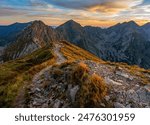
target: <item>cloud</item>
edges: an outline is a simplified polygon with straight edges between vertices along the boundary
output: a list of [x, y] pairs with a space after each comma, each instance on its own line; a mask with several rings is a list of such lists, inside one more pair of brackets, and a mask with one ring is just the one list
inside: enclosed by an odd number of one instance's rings
[[45, 2], [48, 2], [56, 6], [60, 6], [66, 8], [82, 10], [85, 10], [94, 12], [109, 13], [117, 13], [119, 12], [130, 8], [141, 4], [143, 3], [143, 0], [66, 0], [65, 2], [63, 1], [54, 0], [48, 1], [50, 0], [45, 0]]
[[1, 8], [0, 11], [0, 15], [1, 17], [6, 16], [18, 16], [23, 15], [28, 13], [23, 10], [21, 10], [19, 11], [13, 8]]
[[48, 24], [57, 25], [71, 19], [75, 20], [84, 25], [110, 26], [117, 23], [131, 20], [135, 20], [139, 22], [150, 20], [150, 3], [144, 2], [146, 0], [18, 0], [0, 0], [0, 10], [1, 22], [9, 22], [8, 20], [13, 23], [15, 20], [20, 21], [29, 21], [38, 19], [42, 20]]

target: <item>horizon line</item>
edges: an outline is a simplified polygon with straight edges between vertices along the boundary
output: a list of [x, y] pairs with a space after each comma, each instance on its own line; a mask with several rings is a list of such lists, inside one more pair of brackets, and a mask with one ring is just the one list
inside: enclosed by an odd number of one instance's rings
[[120, 24], [132, 22], [136, 23], [138, 26], [142, 26], [146, 24], [150, 23], [150, 21], [147, 22], [142, 24], [139, 24], [138, 21], [133, 20], [123, 21], [118, 22], [113, 24], [114, 25], [106, 26], [102, 26], [98, 25], [100, 26], [96, 25], [84, 25], [80, 24], [81, 23], [72, 19], [65, 21], [64, 22], [57, 25], [53, 25], [45, 23], [45, 21], [41, 20], [33, 20], [25, 22], [19, 21], [21, 22], [17, 21], [13, 23], [4, 24], [0, 24], [0, 26], [8, 26], [12, 25], [16, 23], [21, 23], [19, 24], [23, 23], [21, 24], [28, 23], [36, 21], [41, 21], [48, 26], [57, 27], [67, 22], [72, 20], [73, 21], [81, 25], [83, 27], [87, 26], [98, 27], [103, 28], [107, 28]]

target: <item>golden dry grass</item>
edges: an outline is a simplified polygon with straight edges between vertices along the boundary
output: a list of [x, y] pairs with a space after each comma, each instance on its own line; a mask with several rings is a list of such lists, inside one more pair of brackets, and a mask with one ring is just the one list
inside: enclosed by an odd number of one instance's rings
[[74, 83], [80, 86], [79, 92], [77, 94], [75, 106], [78, 107], [99, 107], [100, 102], [101, 102], [107, 93], [107, 87], [102, 77], [95, 74], [90, 75], [89, 72], [90, 71], [87, 65], [82, 62], [78, 64], [73, 66], [73, 73], [72, 82], [70, 83]]
[[[79, 62], [69, 61], [71, 62], [67, 62], [60, 64], [62, 65], [57, 65], [53, 66], [50, 72], [50, 74], [54, 77], [56, 77], [53, 79], [59, 80], [62, 76], [64, 80], [63, 81], [69, 85], [70, 84], [72, 84], [72, 86], [79, 86], [79, 89], [77, 93], [75, 98], [75, 102], [72, 103], [72, 107], [100, 107], [100, 102], [104, 101], [103, 100], [103, 99], [107, 93], [107, 87], [102, 77], [95, 74], [90, 74], [90, 69], [83, 61]], [[59, 68], [59, 72], [58, 70]], [[47, 84], [46, 85], [47, 87]]]
[[72, 44], [68, 42], [64, 41], [62, 41], [62, 42], [64, 46], [64, 47], [61, 48], [61, 54], [62, 52], [64, 56], [69, 60], [93, 60], [94, 61], [103, 63], [105, 61], [103, 61], [99, 58], [87, 51]]

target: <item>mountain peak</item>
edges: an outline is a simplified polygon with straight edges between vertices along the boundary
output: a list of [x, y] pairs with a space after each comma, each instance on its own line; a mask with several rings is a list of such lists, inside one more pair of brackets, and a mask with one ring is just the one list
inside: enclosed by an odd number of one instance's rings
[[128, 22], [128, 24], [137, 25], [139, 25], [134, 21], [132, 20]]
[[[6, 55], [4, 59], [4, 61], [10, 60], [25, 56], [26, 55], [33, 52], [34, 51], [38, 49], [46, 46], [51, 47], [53, 46], [54, 41], [56, 41], [56, 38], [57, 36], [54, 30], [48, 26], [46, 25], [41, 21], [33, 21], [30, 25], [23, 30], [22, 31], [18, 36], [14, 42], [8, 46], [5, 50]], [[11, 49], [12, 47], [16, 49]]]
[[61, 25], [64, 25], [67, 26], [65, 25], [69, 26], [82, 27], [81, 25], [73, 20], [70, 20]]
[[36, 20], [31, 23], [33, 24], [39, 24], [40, 23], [41, 24], [45, 24], [40, 20]]
[[48, 26], [45, 24], [40, 20], [36, 20], [32, 22], [31, 25], [30, 25], [25, 29], [27, 30], [31, 30], [31, 29], [35, 32], [37, 33], [43, 31], [43, 32], [46, 31], [48, 32], [49, 30], [52, 31], [54, 30], [49, 26]]
[[76, 22], [75, 21], [71, 19], [71, 20], [66, 21], [69, 23], [78, 23]]
[[32, 22], [31, 26], [41, 26], [39, 27], [43, 26], [46, 26], [43, 22], [39, 20], [36, 20]]
[[123, 24], [133, 27], [135, 27], [140, 26], [134, 21], [132, 20], [128, 22], [124, 22]]
[[135, 29], [139, 27], [139, 25], [134, 21], [132, 20], [128, 22], [119, 23], [107, 29], [113, 29], [114, 31], [114, 28], [119, 30], [123, 28], [124, 30], [124, 28], [128, 28]]

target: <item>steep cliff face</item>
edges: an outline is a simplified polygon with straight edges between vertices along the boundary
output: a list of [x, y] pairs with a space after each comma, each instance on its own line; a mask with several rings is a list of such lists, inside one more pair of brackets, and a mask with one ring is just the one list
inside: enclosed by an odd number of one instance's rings
[[145, 30], [145, 31], [147, 34], [149, 38], [149, 42], [150, 40], [150, 23], [147, 23], [142, 26], [143, 30]]
[[147, 47], [150, 46], [150, 41], [149, 43], [148, 38], [146, 32], [134, 22], [132, 20], [131, 22], [120, 24], [119, 24], [108, 29], [107, 28], [106, 34], [108, 38], [105, 38], [106, 42], [109, 42], [105, 44], [106, 48], [105, 55], [104, 53], [103, 59], [118, 62], [125, 62], [132, 65], [135, 64], [145, 68], [149, 68], [149, 64], [145, 62], [144, 61], [147, 56], [150, 57], [150, 55], [146, 55], [146, 54], [142, 52], [148, 52]]
[[[129, 21], [131, 22], [127, 22], [120, 24], [118, 24], [107, 29], [103, 29], [96, 27], [89, 27], [91, 26], [81, 27], [78, 23], [78, 25], [73, 25], [76, 23], [66, 23], [57, 28], [58, 31], [61, 31], [58, 29], [67, 29], [69, 30], [63, 30], [62, 34], [66, 34], [64, 35], [69, 37], [68, 38], [64, 37], [65, 38], [69, 41], [87, 50], [101, 58], [105, 60], [107, 60], [117, 62], [125, 62], [132, 65], [138, 65], [145, 68], [150, 68], [150, 64], [148, 63], [150, 58], [150, 54], [149, 47], [150, 49], [149, 31], [149, 27], [148, 29], [149, 24], [145, 24], [147, 25], [141, 27], [137, 25], [134, 21]], [[75, 32], [75, 34], [71, 32], [68, 27], [72, 27], [71, 30]]]
[[65, 40], [70, 41], [76, 44], [80, 43], [83, 36], [83, 31], [84, 33], [83, 28], [79, 23], [78, 23], [72, 20], [70, 20], [68, 21], [62, 25], [60, 25], [60, 26], [56, 28], [56, 32], [57, 31], [64, 37], [61, 39]]
[[6, 26], [0, 26], [0, 46], [4, 46], [3, 47], [9, 44], [10, 43], [15, 41], [17, 37], [23, 29], [30, 25], [32, 23], [30, 22], [26, 23], [16, 23]]
[[[150, 24], [148, 23], [142, 26], [138, 26], [134, 21], [126, 22], [119, 24], [116, 25], [106, 29], [102, 29], [98, 27], [94, 27], [88, 26], [83, 27], [78, 23], [72, 20], [70, 20], [55, 29], [51, 29], [53, 28], [47, 26], [40, 21], [31, 22], [26, 24], [15, 24], [10, 27], [20, 27], [17, 31], [13, 30], [16, 28], [11, 28], [13, 29], [9, 31], [8, 35], [9, 35], [8, 39], [12, 40], [10, 45], [5, 49], [4, 57], [4, 61], [21, 57], [36, 50], [36, 49], [40, 48], [44, 46], [52, 46], [51, 44], [53, 41], [66, 40], [82, 48], [87, 50], [97, 56], [105, 60], [116, 62], [123, 62], [127, 63], [131, 65], [138, 65], [141, 67], [146, 68], [150, 68], [150, 62], [149, 64], [150, 58]], [[24, 31], [20, 30], [28, 24], [29, 26], [28, 27], [23, 30]], [[13, 39], [10, 34], [11, 32], [10, 31], [14, 32], [12, 33]], [[1, 43], [5, 44], [6, 46], [6, 43], [1, 41]], [[13, 35], [14, 33], [19, 35]], [[18, 32], [20, 31], [23, 31], [19, 33]]]
[[5, 50], [4, 51], [4, 58], [3, 56], [4, 61], [5, 61], [18, 58], [26, 55], [36, 50], [45, 46], [53, 47], [53, 42], [56, 41], [57, 36], [54, 30], [50, 27], [46, 26], [43, 22], [39, 21], [33, 21], [31, 25], [24, 29], [17, 38], [16, 41], [7, 46]]

